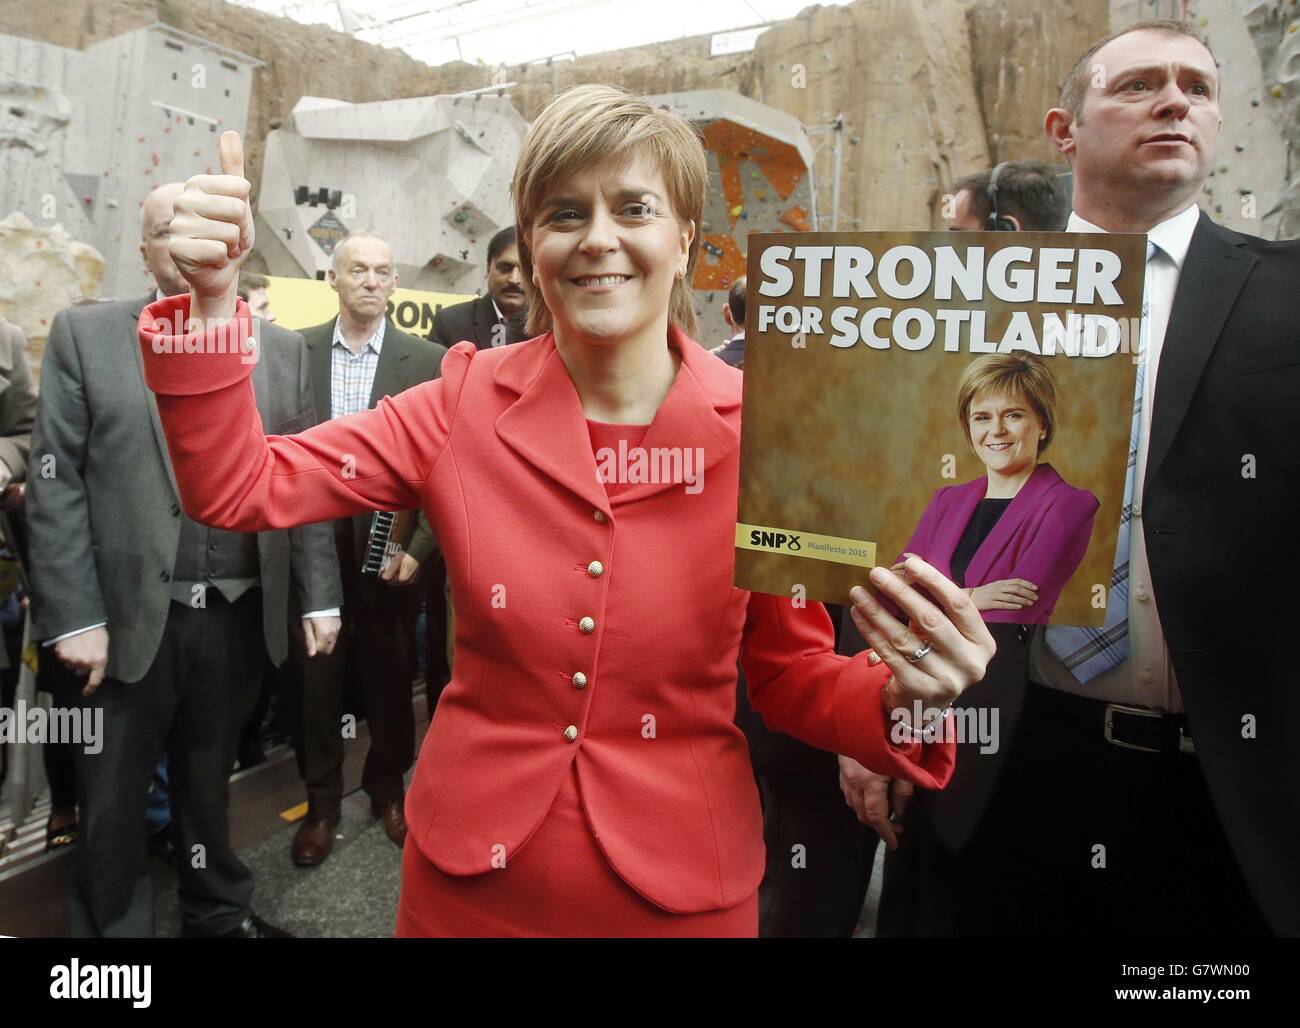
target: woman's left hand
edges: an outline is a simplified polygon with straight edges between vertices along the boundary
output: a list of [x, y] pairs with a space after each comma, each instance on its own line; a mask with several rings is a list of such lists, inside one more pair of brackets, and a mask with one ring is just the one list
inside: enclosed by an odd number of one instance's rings
[[970, 596], [920, 558], [911, 556], [903, 564], [909, 581], [927, 590], [938, 606], [892, 570], [877, 565], [868, 575], [872, 584], [910, 616], [909, 624], [904, 625], [862, 587], [851, 589], [851, 616], [860, 633], [895, 676], [893, 700], [909, 707], [916, 699], [929, 708], [945, 708], [967, 688], [981, 680], [996, 649], [995, 642]]

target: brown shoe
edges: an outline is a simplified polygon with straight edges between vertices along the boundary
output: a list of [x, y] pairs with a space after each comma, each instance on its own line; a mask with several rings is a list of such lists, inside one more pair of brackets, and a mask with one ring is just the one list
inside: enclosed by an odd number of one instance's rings
[[407, 833], [407, 825], [405, 821], [403, 809], [403, 800], [397, 800], [382, 805], [372, 799], [371, 806], [372, 816], [383, 819], [385, 832], [393, 843], [400, 848], [404, 847]]
[[323, 863], [331, 853], [339, 817], [337, 813], [328, 819], [317, 819], [309, 816], [303, 819], [295, 834], [292, 845], [292, 858], [294, 863], [301, 867], [312, 867]]

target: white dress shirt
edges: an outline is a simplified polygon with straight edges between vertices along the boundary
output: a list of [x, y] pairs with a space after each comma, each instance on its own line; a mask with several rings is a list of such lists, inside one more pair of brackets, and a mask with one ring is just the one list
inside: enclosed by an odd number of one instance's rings
[[[1169, 319], [1180, 275], [1200, 213], [1195, 203], [1178, 214], [1154, 226], [1146, 235], [1157, 248], [1147, 266], [1148, 310], [1144, 383], [1135, 472], [1129, 560], [1128, 660], [1081, 685], [1043, 642], [1043, 632], [1036, 633], [1030, 656], [1031, 677], [1055, 689], [1087, 697], [1170, 712], [1182, 712], [1182, 703], [1158, 615], [1142, 522], [1142, 502], [1157, 377]], [[1098, 232], [1105, 231], [1072, 213], [1065, 231], [1076, 232]]]

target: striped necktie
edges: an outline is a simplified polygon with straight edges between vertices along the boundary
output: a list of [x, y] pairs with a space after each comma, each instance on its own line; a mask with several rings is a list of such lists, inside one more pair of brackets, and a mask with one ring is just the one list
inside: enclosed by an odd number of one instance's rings
[[1097, 676], [1118, 666], [1129, 657], [1128, 626], [1130, 537], [1138, 446], [1142, 420], [1143, 393], [1148, 351], [1146, 338], [1151, 288], [1150, 263], [1157, 250], [1156, 245], [1148, 240], [1146, 255], [1146, 277], [1140, 326], [1139, 359], [1136, 366], [1134, 403], [1122, 511], [1105, 620], [1101, 628], [1056, 626], [1047, 628], [1045, 636], [1046, 645], [1062, 662], [1080, 684], [1085, 684]]

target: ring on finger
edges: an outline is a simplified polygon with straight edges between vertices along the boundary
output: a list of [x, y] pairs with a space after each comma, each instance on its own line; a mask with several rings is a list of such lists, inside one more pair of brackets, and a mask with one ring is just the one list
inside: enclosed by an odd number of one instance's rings
[[911, 654], [906, 656], [908, 662], [915, 664], [919, 662], [932, 652], [932, 647], [929, 641], [925, 641], [923, 645], [916, 650]]

